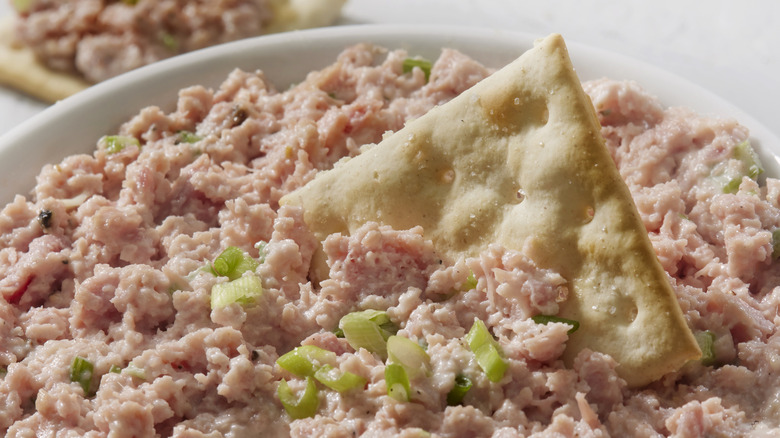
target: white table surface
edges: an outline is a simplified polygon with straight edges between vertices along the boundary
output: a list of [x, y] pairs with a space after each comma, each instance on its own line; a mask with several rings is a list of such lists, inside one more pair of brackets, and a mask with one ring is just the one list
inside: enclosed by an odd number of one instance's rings
[[[648, 62], [696, 82], [721, 96], [752, 116], [780, 137], [780, 12], [780, 0], [655, 0], [651, 1], [577, 0], [553, 0], [532, 2], [521, 0], [348, 0], [340, 24], [377, 23], [450, 24], [511, 29], [541, 36], [554, 32], [561, 33], [567, 40], [602, 48]], [[0, 86], [0, 135], [43, 110], [47, 105]], [[13, 13], [7, 0], [0, 0], [0, 16]]]

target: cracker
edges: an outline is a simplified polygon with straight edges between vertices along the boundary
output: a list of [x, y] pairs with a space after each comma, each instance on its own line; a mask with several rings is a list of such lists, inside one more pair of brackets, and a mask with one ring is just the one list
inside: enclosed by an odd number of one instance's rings
[[[281, 204], [303, 205], [305, 222], [320, 240], [333, 233], [349, 234], [369, 220], [404, 230], [420, 224], [442, 259], [452, 262], [460, 257], [475, 256], [493, 241], [518, 251], [526, 243], [539, 267], [555, 269], [568, 281], [570, 295], [561, 305], [559, 316], [580, 321], [580, 328], [569, 338], [563, 359], [571, 366], [575, 356], [585, 348], [609, 354], [619, 363], [617, 370], [630, 386], [642, 386], [700, 356], [700, 350], [685, 320], [668, 279], [655, 254], [632, 199], [605, 146], [596, 114], [576, 75], [561, 35], [550, 35], [515, 61], [448, 103], [434, 109], [350, 160], [343, 160], [332, 170], [319, 173], [311, 183], [281, 199]], [[318, 279], [328, 275], [323, 254], [315, 254], [312, 276]]]
[[32, 50], [14, 43], [13, 33], [14, 17], [8, 16], [0, 21], [0, 84], [16, 89], [46, 102], [52, 103], [65, 98], [88, 87], [90, 83], [74, 75], [66, 73], [53, 71], [37, 60]]
[[[32, 50], [14, 41], [13, 32], [15, 16], [8, 16], [0, 20], [0, 84], [20, 91], [48, 103], [54, 103], [88, 87], [91, 84], [76, 74], [61, 72], [50, 69], [36, 58]], [[267, 29], [267, 33], [274, 33], [325, 26], [334, 23], [339, 17], [343, 6], [346, 0], [271, 0], [274, 17]]]
[[340, 16], [342, 8], [347, 0], [272, 0], [271, 3], [274, 13], [274, 18], [268, 28], [268, 33], [273, 33], [312, 28], [327, 26], [336, 22]]

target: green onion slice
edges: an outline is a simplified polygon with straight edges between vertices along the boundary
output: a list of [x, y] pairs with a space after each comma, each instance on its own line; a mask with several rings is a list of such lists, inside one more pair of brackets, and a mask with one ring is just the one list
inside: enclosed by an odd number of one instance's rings
[[714, 343], [716, 338], [714, 333], [708, 330], [695, 333], [696, 339], [702, 352], [701, 363], [705, 366], [713, 366], [717, 362], [714, 350]]
[[89, 395], [90, 393], [92, 378], [94, 369], [94, 365], [86, 359], [79, 356], [73, 358], [70, 368], [70, 381], [78, 383], [83, 389], [85, 395]]
[[402, 64], [402, 70], [404, 74], [411, 72], [416, 67], [420, 68], [424, 72], [426, 83], [429, 79], [430, 75], [432, 66], [431, 62], [425, 59], [413, 58], [405, 58]]
[[742, 162], [745, 166], [747, 171], [746, 173], [751, 179], [756, 180], [764, 171], [760, 158], [751, 145], [749, 140], [744, 140], [735, 146], [733, 153], [734, 158]]
[[390, 363], [385, 366], [385, 378], [388, 396], [400, 402], [408, 402], [410, 398], [411, 389], [408, 377], [405, 368], [399, 364]]
[[454, 386], [447, 395], [447, 403], [449, 406], [453, 406], [461, 404], [463, 399], [467, 392], [471, 389], [472, 385], [472, 381], [468, 377], [464, 375], [458, 375], [455, 377]]
[[483, 321], [476, 319], [469, 332], [466, 334], [465, 339], [470, 349], [474, 354], [478, 364], [485, 373], [489, 380], [496, 382], [500, 381], [503, 377], [508, 365], [502, 357], [499, 345], [489, 332]]
[[263, 293], [263, 289], [262, 284], [259, 278], [251, 273], [235, 280], [214, 285], [211, 291], [211, 309], [221, 308], [233, 303], [237, 303], [243, 305], [252, 305]]
[[741, 166], [733, 167], [718, 165], [711, 169], [709, 178], [724, 194], [733, 194], [737, 193], [745, 175], [756, 182], [760, 175], [764, 173], [764, 169], [762, 164], [760, 158], [752, 146], [749, 140], [745, 140], [735, 145], [733, 149], [731, 158], [738, 160]]
[[486, 344], [473, 351], [480, 366], [486, 374], [489, 380], [493, 382], [499, 382], [503, 377], [508, 366], [506, 362], [502, 357], [501, 353], [498, 346], [493, 344]]
[[231, 280], [235, 280], [242, 276], [246, 271], [253, 271], [259, 266], [259, 262], [251, 257], [249, 254], [238, 248], [233, 246], [228, 246], [213, 262], [211, 268], [212, 273], [217, 276], [223, 276], [227, 277]]
[[344, 392], [353, 389], [365, 387], [367, 380], [361, 376], [347, 371], [343, 372], [333, 366], [326, 364], [319, 368], [314, 374], [314, 378], [321, 383], [329, 388], [339, 392]]
[[114, 135], [112, 136], [104, 136], [99, 140], [99, 144], [102, 144], [107, 154], [114, 154], [119, 152], [130, 146], [140, 146], [139, 140], [133, 137], [129, 136]]
[[145, 370], [136, 366], [131, 361], [126, 368], [124, 368], [123, 372], [131, 376], [142, 380], [146, 380], [147, 376]]
[[306, 386], [300, 397], [296, 397], [289, 386], [286, 380], [281, 380], [277, 390], [277, 394], [283, 406], [292, 419], [300, 419], [314, 416], [318, 408], [319, 402], [316, 385], [314, 381], [311, 377], [306, 377]]
[[109, 369], [109, 373], [117, 373], [117, 374], [121, 373], [122, 368], [117, 365], [113, 364]]
[[179, 43], [174, 35], [166, 32], [163, 32], [160, 36], [160, 42], [170, 51], [174, 52], [178, 51], [179, 47]]
[[538, 324], [543, 324], [545, 325], [552, 322], [557, 323], [564, 323], [573, 327], [567, 331], [567, 334], [571, 334], [577, 331], [580, 325], [578, 321], [555, 316], [551, 315], [536, 315], [532, 317], [533, 321]]
[[724, 184], [722, 188], [722, 192], [726, 194], [733, 194], [737, 193], [742, 181], [742, 177], [737, 177], [739, 178], [734, 178], [729, 180]]
[[397, 333], [398, 329], [389, 317], [386, 311], [382, 311], [371, 309], [352, 313], [358, 316], [367, 318], [378, 325], [387, 335], [385, 337], [386, 340], [390, 335]]
[[260, 263], [264, 263], [266, 255], [266, 250], [268, 243], [264, 241], [258, 241], [254, 246], [258, 251], [259, 254], [258, 258], [258, 262]]
[[780, 258], [780, 228], [776, 229], [772, 232], [772, 245], [773, 249], [772, 256], [773, 259], [777, 259]]
[[369, 351], [377, 354], [383, 358], [387, 358], [387, 349], [386, 340], [397, 331], [394, 325], [390, 320], [386, 312], [375, 310], [366, 310], [350, 313], [341, 318], [338, 327], [342, 330], [347, 341], [354, 349], [364, 348]]
[[478, 282], [473, 272], [471, 272], [461, 287], [462, 292], [463, 291], [468, 291], [474, 289], [476, 289]]
[[300, 377], [306, 377], [313, 376], [318, 369], [324, 365], [333, 364], [336, 362], [336, 353], [313, 345], [302, 345], [279, 357], [276, 362], [280, 367]]
[[192, 132], [183, 130], [178, 132], [178, 143], [196, 143], [204, 138]]
[[12, 7], [19, 13], [21, 14], [25, 13], [29, 11], [32, 5], [32, 0], [11, 0]]
[[431, 372], [430, 358], [426, 351], [417, 343], [407, 338], [400, 336], [394, 335], [387, 338], [387, 349], [389, 361], [396, 364], [403, 366], [406, 371], [409, 378], [413, 380], [422, 375], [429, 376]]

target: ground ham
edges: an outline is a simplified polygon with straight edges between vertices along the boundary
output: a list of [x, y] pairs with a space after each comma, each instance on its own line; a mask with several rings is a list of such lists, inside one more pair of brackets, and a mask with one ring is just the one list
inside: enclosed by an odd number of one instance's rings
[[92, 82], [98, 82], [130, 70], [178, 54], [226, 42], [259, 35], [266, 29], [274, 14], [268, 0], [221, 0], [217, 1], [153, 0], [86, 0], [74, 1], [32, 0], [28, 2], [12, 2], [26, 5], [20, 12], [16, 32], [19, 41], [32, 50], [51, 69], [77, 73]]
[[[278, 207], [279, 198], [384, 135], [463, 91], [492, 72], [456, 51], [444, 50], [427, 80], [422, 71], [402, 72], [405, 53], [361, 45], [346, 49], [334, 64], [281, 93], [258, 72], [233, 71], [218, 90], [195, 87], [182, 90], [174, 112], [147, 107], [118, 130], [140, 142], [110, 155], [100, 141], [94, 154], [74, 156], [42, 170], [30, 200], [18, 195], [0, 214], [0, 366], [0, 428], [9, 436], [63, 435], [68, 436], [421, 436], [428, 433], [446, 437], [499, 436], [770, 436], [780, 431], [780, 337], [777, 328], [780, 299], [780, 271], [774, 259], [772, 233], [780, 224], [780, 181], [744, 178], [733, 193], [723, 193], [710, 174], [719, 163], [729, 167], [735, 146], [749, 138], [747, 130], [733, 121], [705, 118], [683, 109], [664, 107], [634, 83], [600, 80], [584, 84], [600, 116], [609, 149], [630, 189], [653, 244], [693, 331], [713, 333], [715, 364], [690, 363], [645, 388], [629, 389], [616, 372], [616, 361], [606, 355], [584, 349], [568, 369], [560, 359], [571, 327], [564, 323], [536, 324], [531, 316], [556, 313], [569, 290], [559, 273], [536, 267], [531, 249], [488, 246], [478, 257], [444, 262], [418, 227], [401, 231], [370, 222], [351, 236], [331, 235], [323, 244], [330, 268], [329, 279], [315, 285], [307, 276], [318, 243], [307, 229], [300, 208]], [[412, 402], [402, 403], [387, 396], [383, 359], [363, 349], [356, 350], [333, 332], [343, 314], [365, 308], [384, 310], [399, 329], [398, 334], [426, 346], [433, 372], [413, 381]], [[337, 368], [366, 378], [366, 387], [341, 394], [321, 387], [317, 415], [295, 421], [288, 416], [275, 393], [282, 378], [297, 392], [303, 383], [275, 364], [279, 356], [300, 345], [313, 345], [335, 352]], [[210, 308], [210, 290], [224, 280], [203, 269], [227, 246], [237, 246], [262, 262], [253, 273], [262, 278], [264, 293], [252, 304]], [[486, 323], [501, 347], [509, 367], [500, 382], [489, 381], [461, 339], [478, 318]], [[70, 362], [79, 355], [95, 365], [90, 394], [69, 379]], [[459, 405], [447, 406], [446, 398], [458, 375], [470, 376], [473, 386]]]

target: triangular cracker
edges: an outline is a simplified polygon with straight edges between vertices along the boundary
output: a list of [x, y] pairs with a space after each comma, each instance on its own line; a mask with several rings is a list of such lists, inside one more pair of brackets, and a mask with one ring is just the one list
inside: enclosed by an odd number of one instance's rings
[[556, 270], [568, 280], [570, 293], [558, 316], [580, 321], [580, 329], [571, 335], [564, 357], [568, 364], [584, 348], [607, 353], [619, 361], [618, 372], [632, 386], [645, 385], [702, 354], [683, 316], [666, 274], [658, 261], [632, 199], [603, 142], [596, 114], [574, 71], [561, 35], [551, 35], [513, 62], [447, 104], [434, 109], [356, 157], [340, 163], [333, 170], [320, 173], [310, 184], [280, 200], [282, 204], [303, 205], [305, 222], [321, 240], [333, 232], [348, 234], [367, 221], [377, 221], [403, 230], [420, 224], [442, 258], [449, 260], [477, 254], [492, 241], [517, 250], [529, 242], [537, 265]]

